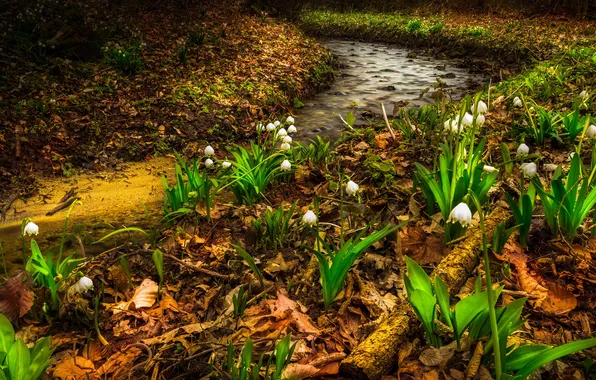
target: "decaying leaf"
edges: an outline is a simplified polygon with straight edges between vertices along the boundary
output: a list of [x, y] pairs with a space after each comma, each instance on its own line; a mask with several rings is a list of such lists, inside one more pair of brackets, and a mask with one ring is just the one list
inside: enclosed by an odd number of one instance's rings
[[424, 350], [419, 357], [420, 362], [427, 366], [437, 366], [441, 364], [443, 360], [443, 357], [439, 349], [434, 347], [431, 347]]
[[95, 367], [93, 363], [89, 360], [81, 356], [76, 356], [60, 361], [58, 365], [55, 368], [53, 374], [53, 378], [57, 379], [66, 380], [72, 380], [87, 379], [87, 376], [95, 371]]
[[4, 314], [8, 319], [15, 323], [29, 311], [33, 304], [34, 294], [31, 288], [32, 286], [30, 276], [28, 276], [26, 272], [22, 272], [7, 279], [0, 288], [0, 313]]
[[145, 308], [153, 306], [157, 298], [158, 292], [158, 286], [153, 280], [149, 279], [144, 279], [140, 286], [136, 288], [134, 293], [132, 297], [129, 301], [124, 301], [119, 303], [115, 306], [113, 310], [114, 314], [117, 314], [123, 311], [127, 310]]

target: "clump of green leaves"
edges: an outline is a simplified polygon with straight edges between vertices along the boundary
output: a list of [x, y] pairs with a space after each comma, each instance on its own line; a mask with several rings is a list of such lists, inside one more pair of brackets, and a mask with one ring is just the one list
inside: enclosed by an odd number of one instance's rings
[[229, 175], [232, 185], [232, 190], [238, 202], [247, 205], [251, 205], [256, 201], [262, 198], [266, 189], [270, 183], [276, 176], [280, 174], [280, 165], [284, 158], [283, 154], [278, 153], [271, 150], [266, 150], [260, 146], [251, 141], [249, 151], [242, 146], [236, 145], [232, 153], [234, 160], [231, 174]]
[[287, 211], [282, 205], [275, 210], [267, 209], [264, 214], [264, 218], [257, 220], [252, 223], [253, 227], [257, 233], [257, 237], [262, 246], [266, 248], [271, 248], [275, 250], [279, 248], [287, 247], [291, 241], [295, 227], [300, 218], [294, 218], [297, 202], [294, 202]]
[[[222, 369], [228, 374], [230, 379], [235, 380], [256, 380], [260, 379], [269, 380], [283, 380], [282, 372], [289, 364], [297, 343], [291, 344], [291, 335], [286, 335], [283, 339], [279, 341], [272, 355], [269, 356], [267, 362], [265, 362], [265, 353], [261, 354], [257, 362], [253, 363], [254, 348], [252, 340], [248, 338], [245, 343], [238, 358], [234, 359], [234, 346], [231, 341], [228, 346], [227, 356]], [[275, 357], [275, 363], [272, 361]]]
[[406, 25], [406, 29], [408, 33], [416, 33], [423, 34], [422, 26], [423, 24], [421, 20], [412, 20], [407, 23]]
[[299, 156], [299, 160], [306, 160], [315, 166], [324, 167], [328, 163], [330, 156], [330, 141], [327, 141], [321, 137], [317, 135], [316, 140], [310, 140], [310, 144], [305, 146], [301, 145], [297, 147], [296, 152]]
[[238, 318], [243, 316], [245, 310], [249, 299], [249, 294], [245, 290], [243, 286], [238, 289], [238, 293], [233, 295], [232, 298], [233, 308], [233, 312], [234, 318]]
[[122, 71], [123, 73], [131, 75], [135, 74], [141, 71], [143, 67], [143, 63], [141, 58], [142, 46], [140, 43], [129, 43], [129, 44], [122, 46], [117, 45], [104, 47], [104, 54], [106, 61]]
[[15, 332], [11, 323], [3, 314], [0, 314], [0, 378], [8, 380], [37, 380], [42, 376], [50, 362], [51, 356], [54, 350], [51, 347], [50, 337], [45, 337], [37, 341], [32, 348], [28, 348], [26, 344], [20, 339], [15, 339]]
[[536, 177], [533, 178], [532, 182], [536, 188], [542, 202], [547, 223], [554, 235], [558, 235], [560, 231], [567, 239], [571, 240], [576, 237], [578, 228], [582, 225], [585, 219], [596, 203], [596, 189], [593, 185], [594, 174], [596, 173], [596, 167], [592, 169], [589, 175], [586, 173], [578, 153], [573, 155], [570, 169], [566, 178], [563, 178], [562, 170], [560, 166], [555, 171], [551, 180], [550, 193], [545, 191], [540, 180]]
[[346, 241], [337, 249], [329, 245], [317, 234], [317, 239], [323, 246], [326, 254], [317, 249], [311, 249], [318, 261], [322, 285], [322, 289], [325, 306], [328, 308], [344, 286], [345, 279], [349, 271], [356, 260], [362, 254], [373, 244], [390, 234], [396, 231], [399, 226], [386, 225], [384, 228], [364, 238], [363, 237], [366, 230], [361, 231], [357, 236]]

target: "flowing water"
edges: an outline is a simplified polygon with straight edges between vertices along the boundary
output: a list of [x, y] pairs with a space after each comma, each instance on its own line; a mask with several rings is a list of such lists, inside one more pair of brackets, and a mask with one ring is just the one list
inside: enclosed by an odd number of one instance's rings
[[[306, 141], [321, 136], [327, 136], [332, 140], [337, 139], [345, 127], [338, 114], [345, 119], [348, 112], [352, 111], [354, 104], [360, 111], [367, 110], [377, 114], [382, 114], [380, 102], [384, 103], [387, 113], [391, 115], [394, 103], [400, 101], [406, 101], [414, 105], [433, 103], [433, 90], [431, 86], [437, 83], [437, 77], [445, 84], [445, 89], [449, 90], [453, 99], [457, 99], [471, 89], [478, 89], [484, 81], [483, 77], [458, 66], [458, 61], [442, 60], [429, 57], [417, 56], [406, 49], [387, 44], [337, 40], [327, 40], [322, 43], [338, 57], [342, 67], [335, 82], [329, 89], [318, 94], [312, 99], [305, 102], [305, 107], [296, 112], [296, 125], [299, 131], [298, 140]], [[419, 95], [430, 87], [429, 91], [421, 97]]]
[[[31, 217], [40, 227], [39, 235], [35, 237], [43, 251], [59, 244], [66, 213], [64, 209], [51, 216], [46, 216], [47, 212], [53, 209], [68, 190], [75, 188], [83, 204], [74, 207], [69, 223], [70, 231], [83, 241], [87, 256], [115, 246], [113, 241], [98, 246], [89, 244], [89, 237], [96, 239], [116, 228], [136, 226], [147, 230], [162, 216], [163, 192], [160, 175], [173, 174], [174, 160], [166, 158], [160, 158], [145, 162], [130, 164], [109, 172], [76, 176], [71, 178], [60, 178], [41, 180], [40, 194], [26, 201], [16, 200], [6, 214], [6, 220], [0, 223], [0, 241], [3, 247], [7, 267], [10, 272], [23, 266], [23, 242], [20, 235], [21, 219]], [[441, 60], [425, 57], [413, 57], [407, 50], [390, 45], [339, 40], [330, 40], [323, 43], [336, 54], [344, 67], [331, 87], [308, 101], [296, 114], [296, 124], [299, 131], [298, 139], [305, 141], [318, 135], [336, 139], [344, 128], [343, 123], [336, 114], [346, 115], [357, 103], [359, 110], [369, 110], [376, 114], [381, 113], [379, 102], [383, 101], [390, 115], [395, 101], [406, 100], [419, 105], [432, 102], [432, 89], [420, 97], [420, 93], [441, 79], [456, 98], [471, 88], [478, 87], [483, 78], [457, 66], [457, 62]], [[82, 252], [76, 239], [70, 249]], [[29, 252], [30, 237], [24, 240], [26, 251]]]

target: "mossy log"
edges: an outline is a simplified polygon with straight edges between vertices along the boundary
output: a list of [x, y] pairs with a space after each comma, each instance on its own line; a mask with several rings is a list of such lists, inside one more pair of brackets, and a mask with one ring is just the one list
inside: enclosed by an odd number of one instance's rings
[[[384, 375], [388, 373], [396, 366], [399, 349], [407, 340], [410, 335], [418, 330], [420, 325], [409, 304], [403, 303], [396, 308], [387, 320], [378, 326], [376, 330], [365, 339], [340, 365], [340, 373], [349, 378], [358, 379], [379, 379]], [[469, 231], [469, 235], [446, 257], [442, 260], [433, 273], [439, 275], [446, 283], [451, 295], [456, 294], [479, 262], [482, 242], [482, 230], [478, 226]], [[496, 225], [509, 217], [508, 211], [498, 205], [485, 220], [486, 229], [489, 240]]]

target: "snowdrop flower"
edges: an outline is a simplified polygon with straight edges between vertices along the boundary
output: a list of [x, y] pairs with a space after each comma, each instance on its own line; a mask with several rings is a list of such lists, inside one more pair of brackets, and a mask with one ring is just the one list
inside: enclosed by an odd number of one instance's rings
[[459, 123], [459, 116], [456, 116], [456, 118], [452, 120], [452, 119], [445, 121], [444, 125], [444, 129], [448, 131], [450, 131], [454, 133], [458, 133], [462, 131], [463, 129], [463, 123], [461, 126]]
[[462, 125], [464, 126], [468, 126], [472, 125], [474, 120], [472, 115], [467, 112], [466, 112], [462, 120]]
[[23, 236], [26, 235], [30, 236], [33, 235], [38, 235], [39, 229], [38, 225], [30, 221], [25, 226], [23, 230]]
[[213, 160], [212, 160], [208, 158], [204, 162], [206, 167], [209, 168], [213, 166], [214, 164]]
[[551, 172], [555, 171], [558, 167], [558, 165], [554, 164], [546, 164], [545, 167], [546, 171]]
[[214, 150], [211, 146], [207, 146], [204, 150], [204, 154], [207, 156], [211, 156], [214, 155]]
[[278, 137], [283, 137], [287, 136], [287, 132], [285, 128], [280, 128], [280, 129], [277, 133]]
[[470, 209], [467, 204], [462, 202], [457, 205], [450, 213], [447, 221], [452, 223], [459, 222], [463, 227], [467, 227], [471, 223], [472, 219], [472, 214]]
[[282, 141], [285, 143], [286, 143], [290, 144], [293, 140], [292, 141], [292, 137], [288, 136], [284, 136], [286, 137], [283, 137]]
[[317, 221], [317, 217], [313, 211], [309, 210], [303, 215], [302, 222], [305, 224], [310, 225], [314, 225]]
[[280, 149], [280, 150], [285, 151], [291, 150], [289, 149], [291, 148], [290, 144], [284, 142], [284, 143], [281, 144]]
[[486, 119], [485, 120], [485, 116], [483, 114], [479, 114], [476, 119], [476, 125], [480, 126], [484, 124]]
[[89, 277], [84, 276], [74, 285], [74, 289], [76, 293], [83, 293], [88, 290], [93, 288], [94, 287], [93, 282]]
[[264, 127], [262, 123], [258, 123], [256, 127], [257, 132], [259, 132], [263, 131]]
[[537, 169], [536, 164], [534, 163], [524, 163], [521, 165], [521, 169], [523, 173], [526, 177], [530, 178], [536, 175]]
[[269, 123], [268, 125], [267, 123], [266, 130], [270, 132], [275, 130], [276, 128], [276, 127], [273, 123]]
[[287, 117], [286, 121], [288, 124], [293, 124], [295, 120], [294, 119], [292, 116], [288, 116], [288, 119]]
[[586, 131], [586, 134], [588, 138], [592, 139], [596, 137], [596, 125], [590, 125]]
[[287, 130], [288, 133], [295, 133], [297, 132], [297, 128], [293, 125], [290, 125]]
[[471, 110], [473, 114], [477, 114], [475, 113], [482, 114], [488, 111], [486, 110], [488, 109], [486, 103], [481, 100], [480, 100], [477, 105], [472, 104]]
[[588, 92], [586, 90], [582, 90], [579, 95], [582, 99], [587, 99], [589, 96]]
[[350, 196], [354, 195], [358, 192], [359, 188], [358, 184], [350, 180], [346, 185], [346, 187], [345, 189], [348, 196]]
[[520, 98], [516, 96], [513, 100], [513, 105], [516, 107], [522, 107], [522, 102]]
[[517, 150], [516, 155], [521, 157], [527, 155], [529, 152], [529, 148], [525, 143], [521, 143], [523, 144], [520, 144]]
[[484, 165], [483, 167], [483, 171], [490, 173], [492, 173], [499, 170], [495, 168], [495, 167], [487, 165]]
[[274, 122], [275, 127], [278, 127], [281, 123], [281, 122], [277, 120], [277, 121]]
[[231, 162], [227, 161], [225, 161], [222, 163], [222, 167], [225, 169], [229, 168], [231, 166]]
[[290, 171], [291, 169], [291, 164], [288, 160], [284, 160], [281, 164], [280, 166], [280, 170], [283, 171]]

